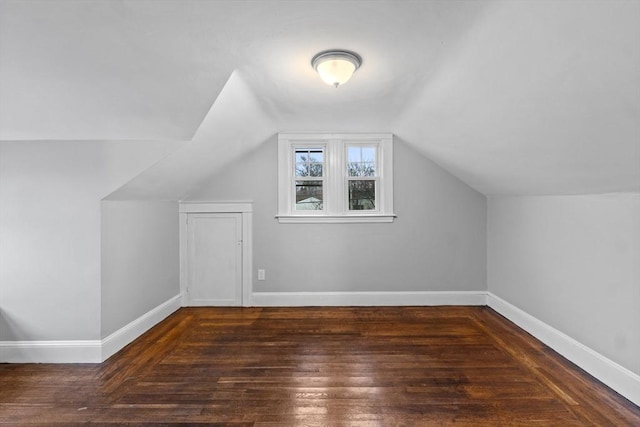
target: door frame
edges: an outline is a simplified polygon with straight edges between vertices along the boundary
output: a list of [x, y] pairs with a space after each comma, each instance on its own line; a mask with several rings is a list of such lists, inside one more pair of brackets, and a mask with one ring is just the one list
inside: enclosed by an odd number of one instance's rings
[[253, 252], [252, 247], [252, 202], [243, 201], [239, 202], [179, 202], [179, 230], [180, 262], [180, 289], [182, 306], [186, 306], [188, 302], [187, 294], [188, 276], [188, 253], [187, 242], [188, 234], [187, 223], [189, 214], [204, 213], [237, 213], [242, 215], [242, 292], [241, 305], [244, 307], [252, 306], [252, 256]]

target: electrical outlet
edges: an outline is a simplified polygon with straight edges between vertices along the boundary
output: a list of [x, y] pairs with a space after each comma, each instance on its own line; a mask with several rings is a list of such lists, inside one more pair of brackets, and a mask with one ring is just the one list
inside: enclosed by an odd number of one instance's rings
[[263, 281], [266, 280], [266, 276], [265, 271], [264, 269], [258, 269], [258, 279], [259, 281]]

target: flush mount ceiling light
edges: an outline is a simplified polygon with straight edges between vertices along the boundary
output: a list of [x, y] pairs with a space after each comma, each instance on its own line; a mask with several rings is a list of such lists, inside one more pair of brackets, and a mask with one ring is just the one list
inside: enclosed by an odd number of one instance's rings
[[332, 86], [337, 87], [347, 82], [355, 71], [360, 67], [362, 60], [360, 56], [354, 52], [343, 50], [328, 50], [316, 54], [312, 59], [311, 64], [318, 73], [323, 81]]

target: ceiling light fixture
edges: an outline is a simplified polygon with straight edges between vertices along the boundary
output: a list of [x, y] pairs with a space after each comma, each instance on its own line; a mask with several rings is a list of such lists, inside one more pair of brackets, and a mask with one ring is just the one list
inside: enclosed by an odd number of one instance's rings
[[332, 86], [337, 87], [347, 82], [356, 70], [360, 67], [362, 60], [360, 56], [354, 52], [343, 50], [328, 50], [316, 54], [312, 59], [311, 64], [318, 73], [323, 81]]

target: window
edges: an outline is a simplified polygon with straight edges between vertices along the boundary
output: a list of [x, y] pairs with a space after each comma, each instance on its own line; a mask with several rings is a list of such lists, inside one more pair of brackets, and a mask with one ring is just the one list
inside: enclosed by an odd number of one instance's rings
[[324, 172], [324, 147], [294, 147], [295, 161], [295, 211], [306, 210], [323, 211], [323, 204], [325, 183]]
[[366, 144], [348, 144], [346, 150], [347, 185], [348, 191], [348, 207], [349, 211], [360, 210], [375, 211], [376, 207], [376, 187], [377, 175], [376, 170], [377, 146]]
[[278, 138], [279, 161], [279, 207], [278, 218], [280, 222], [392, 222], [395, 216], [393, 212], [393, 158], [393, 139], [391, 134], [327, 134], [281, 133]]

